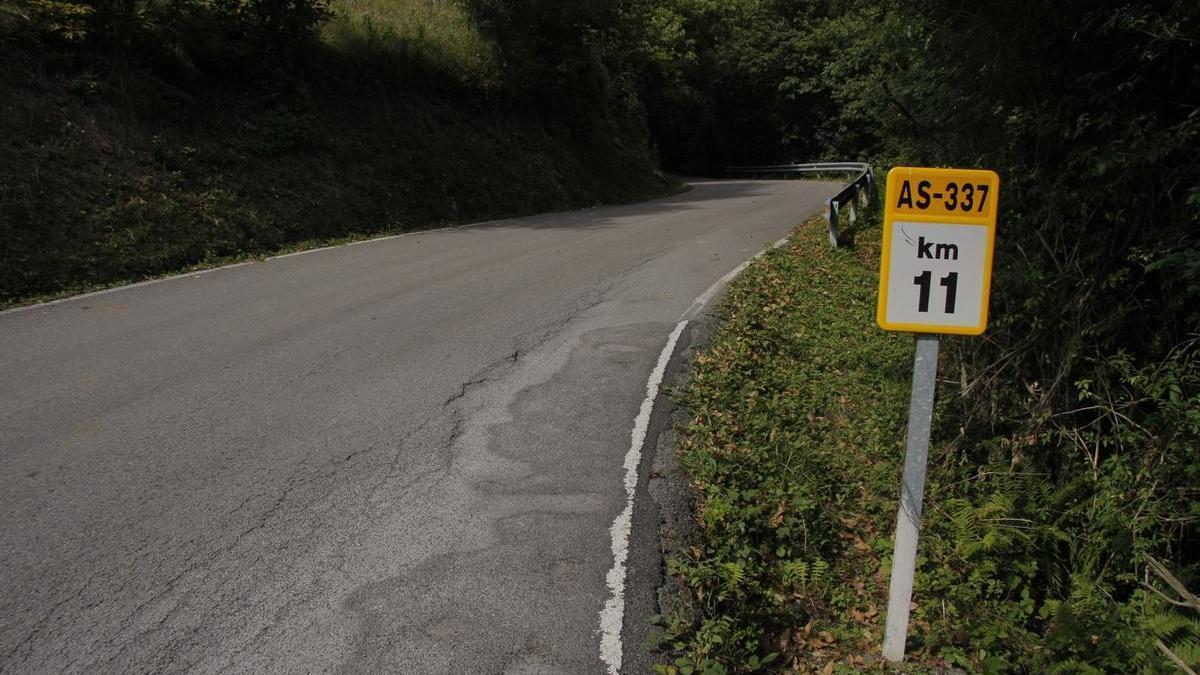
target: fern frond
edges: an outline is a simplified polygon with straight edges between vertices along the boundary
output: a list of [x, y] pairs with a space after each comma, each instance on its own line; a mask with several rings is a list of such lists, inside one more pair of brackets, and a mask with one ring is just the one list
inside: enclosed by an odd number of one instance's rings
[[784, 583], [794, 585], [807, 583], [809, 575], [809, 564], [805, 561], [787, 561], [782, 566], [782, 576]]
[[734, 592], [740, 586], [745, 577], [745, 569], [738, 563], [732, 562], [721, 563], [719, 570], [719, 574], [728, 589]]
[[1190, 619], [1170, 610], [1166, 610], [1147, 614], [1144, 619], [1144, 627], [1154, 636], [1165, 640], [1176, 639], [1182, 635], [1197, 634], [1194, 628], [1194, 624]]
[[1102, 675], [1103, 671], [1080, 659], [1066, 659], [1055, 664], [1049, 668], [1046, 672], [1051, 675]]
[[812, 564], [810, 570], [810, 580], [815, 585], [821, 584], [827, 580], [830, 567], [828, 562], [821, 559], [817, 559]]

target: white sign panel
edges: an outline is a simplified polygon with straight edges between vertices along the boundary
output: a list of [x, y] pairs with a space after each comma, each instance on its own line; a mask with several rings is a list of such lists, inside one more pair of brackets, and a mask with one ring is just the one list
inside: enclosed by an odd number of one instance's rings
[[987, 227], [974, 225], [955, 225], [899, 221], [892, 224], [888, 286], [889, 293], [885, 317], [888, 324], [923, 324], [935, 326], [975, 326], [981, 317], [987, 253]]

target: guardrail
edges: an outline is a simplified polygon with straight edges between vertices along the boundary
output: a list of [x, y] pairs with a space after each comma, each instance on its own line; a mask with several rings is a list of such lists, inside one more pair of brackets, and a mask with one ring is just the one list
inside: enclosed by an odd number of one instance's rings
[[[791, 174], [818, 173], [856, 173], [855, 178], [840, 191], [828, 200], [826, 217], [828, 221], [830, 242], [834, 247], [851, 242], [849, 232], [857, 220], [860, 201], [864, 209], [869, 207], [875, 191], [874, 177], [870, 164], [851, 162], [832, 162], [799, 164], [754, 166], [731, 166], [726, 169], [727, 173], [733, 175], [764, 176], [785, 176]], [[846, 232], [839, 230], [839, 216], [842, 206], [850, 206], [847, 223]]]

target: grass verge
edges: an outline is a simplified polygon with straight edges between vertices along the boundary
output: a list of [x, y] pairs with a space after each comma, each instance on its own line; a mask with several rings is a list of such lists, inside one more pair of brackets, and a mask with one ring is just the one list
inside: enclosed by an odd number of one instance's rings
[[[873, 323], [880, 240], [878, 224], [859, 231], [857, 248], [830, 249], [821, 217], [800, 226], [788, 244], [756, 261], [729, 289], [711, 346], [696, 357], [691, 380], [676, 393], [690, 417], [680, 436], [679, 458], [694, 487], [697, 537], [667, 561], [680, 593], [660, 622], [662, 646], [671, 659], [660, 672], [689, 674], [781, 670], [826, 674], [892, 670], [880, 660], [912, 363], [912, 337], [882, 332]], [[962, 411], [970, 390], [962, 339], [946, 336], [941, 365], [905, 672], [1044, 673], [1177, 672], [1171, 662], [1200, 663], [1200, 623], [1183, 584], [1155, 562], [1140, 578], [1121, 571], [1134, 567], [1119, 557], [1180, 558], [1188, 528], [1195, 522], [1196, 501], [1186, 511], [1159, 497], [1145, 506], [1140, 476], [1113, 464], [1103, 473], [1057, 476], [1021, 464], [1019, 452], [1031, 440], [970, 432]], [[1191, 384], [1172, 400], [1145, 398], [1164, 411], [1196, 409]], [[1194, 494], [1194, 483], [1183, 468], [1161, 474], [1178, 476], [1167, 495], [1177, 499]], [[1179, 534], [1160, 552], [1160, 541], [1145, 534], [1167, 522]], [[1177, 421], [1177, 439], [1197, 428]]]
[[680, 458], [694, 485], [700, 540], [669, 562], [669, 570], [689, 589], [691, 610], [664, 617], [665, 639], [678, 659], [661, 670], [672, 673], [746, 671], [790, 665], [801, 672], [861, 668], [880, 638], [886, 597], [886, 559], [891, 547], [888, 528], [902, 442], [902, 422], [908, 394], [911, 339], [878, 331], [873, 322], [878, 230], [860, 231], [858, 248], [830, 249], [823, 220], [819, 216], [799, 227], [789, 244], [757, 260], [730, 288], [723, 304], [723, 321], [707, 351], [697, 357], [692, 379], [678, 394], [692, 417], [681, 438]]

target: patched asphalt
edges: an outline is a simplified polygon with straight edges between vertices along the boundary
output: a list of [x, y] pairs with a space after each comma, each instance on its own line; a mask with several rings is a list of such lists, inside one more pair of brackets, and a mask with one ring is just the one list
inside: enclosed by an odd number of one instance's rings
[[[688, 193], [646, 203], [533, 217], [413, 234], [233, 267], [0, 314], [0, 448], [4, 461], [0, 515], [0, 669], [15, 672], [601, 672], [598, 626], [612, 556], [608, 528], [625, 503], [622, 464], [650, 371], [680, 315], [717, 279], [782, 236], [839, 188], [831, 183], [792, 181], [697, 182]], [[625, 628], [626, 673], [649, 668], [641, 642], [659, 574], [657, 501], [645, 494], [670, 416], [659, 412], [652, 423], [635, 513]]]

